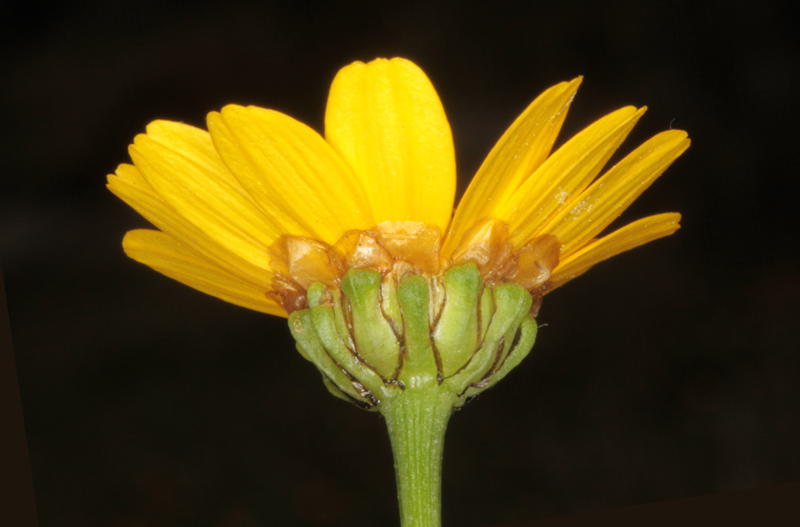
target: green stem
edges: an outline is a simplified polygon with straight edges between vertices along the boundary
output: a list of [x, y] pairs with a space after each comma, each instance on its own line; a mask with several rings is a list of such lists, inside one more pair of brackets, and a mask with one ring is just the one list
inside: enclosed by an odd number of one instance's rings
[[386, 420], [394, 455], [398, 495], [402, 527], [441, 527], [441, 478], [442, 456], [446, 426], [455, 401], [454, 395], [437, 387], [426, 390], [406, 390], [390, 400], [382, 402], [380, 409]]

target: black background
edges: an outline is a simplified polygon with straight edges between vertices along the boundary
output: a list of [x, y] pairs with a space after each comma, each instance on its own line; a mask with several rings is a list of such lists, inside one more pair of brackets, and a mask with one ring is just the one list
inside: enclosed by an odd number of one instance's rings
[[797, 236], [797, 48], [790, 45], [792, 18], [775, 2], [400, 2], [138, 2], [4, 3], [0, 5], [0, 40], [2, 44], [0, 244], [40, 525], [111, 526], [394, 525], [397, 517], [390, 447], [382, 419], [328, 396], [314, 368], [296, 353], [283, 320], [244, 310], [193, 291], [125, 258], [119, 243], [125, 231], [148, 224], [104, 188], [106, 174], [128, 159], [127, 146], [149, 121], [162, 117], [204, 127], [205, 114], [231, 102], [275, 108], [321, 130], [327, 89], [337, 69], [353, 61], [402, 55], [421, 65], [436, 86], [453, 127], [461, 191], [504, 129], [535, 96], [554, 83], [585, 74], [561, 141], [605, 113], [627, 104], [650, 106], [622, 151], [671, 126], [688, 130], [694, 145], [624, 216], [627, 221], [657, 212], [680, 211], [683, 228], [675, 235], [614, 259], [547, 297], [538, 321], [544, 324], [533, 353], [511, 376], [452, 417], [445, 454], [443, 516], [446, 525], [481, 526], [800, 480], [800, 332], [797, 325], [800, 282]]

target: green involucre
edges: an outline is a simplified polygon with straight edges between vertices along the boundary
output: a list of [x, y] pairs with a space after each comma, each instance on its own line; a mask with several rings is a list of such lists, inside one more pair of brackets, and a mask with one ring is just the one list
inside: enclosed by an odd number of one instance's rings
[[531, 295], [521, 286], [508, 283], [492, 288], [483, 286], [477, 267], [469, 263], [449, 269], [442, 277], [431, 278], [420, 275], [406, 275], [396, 283], [393, 275], [382, 276], [378, 271], [350, 269], [341, 280], [341, 291], [316, 282], [307, 291], [309, 308], [293, 313], [289, 318], [289, 324], [301, 354], [319, 368], [329, 389], [334, 395], [368, 408], [380, 410], [382, 405], [408, 391], [448, 393], [455, 407], [499, 381], [529, 353], [535, 340], [537, 325], [530, 315]]

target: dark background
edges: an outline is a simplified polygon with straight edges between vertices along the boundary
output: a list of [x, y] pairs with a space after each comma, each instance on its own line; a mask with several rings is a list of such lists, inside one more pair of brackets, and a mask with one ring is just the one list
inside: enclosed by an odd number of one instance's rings
[[148, 225], [104, 188], [106, 174], [128, 159], [127, 146], [149, 121], [162, 117], [204, 127], [205, 114], [231, 102], [275, 108], [321, 130], [327, 89], [337, 69], [353, 61], [402, 55], [422, 66], [437, 88], [453, 127], [462, 190], [500, 134], [536, 95], [556, 82], [586, 75], [562, 134], [562, 140], [605, 113], [629, 103], [651, 107], [622, 151], [671, 126], [688, 130], [694, 145], [624, 216], [627, 221], [658, 212], [681, 211], [683, 227], [677, 234], [607, 262], [547, 297], [538, 321], [544, 324], [533, 353], [511, 376], [452, 417], [445, 454], [443, 510], [445, 525], [483, 526], [800, 480], [800, 364], [797, 157], [798, 49], [789, 43], [795, 25], [779, 3], [730, 1], [494, 3], [451, 2], [118, 2], [0, 3], [2, 172], [0, 187], [0, 247], [40, 523], [44, 526], [113, 526], [396, 525], [397, 516], [391, 454], [382, 419], [328, 396], [315, 369], [295, 352], [284, 320], [247, 311], [186, 288], [124, 257], [119, 241], [127, 230]]

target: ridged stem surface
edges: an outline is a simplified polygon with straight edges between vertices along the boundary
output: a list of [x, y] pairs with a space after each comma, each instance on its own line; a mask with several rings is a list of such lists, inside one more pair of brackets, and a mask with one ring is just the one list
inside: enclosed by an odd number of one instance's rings
[[408, 390], [389, 401], [384, 402], [380, 409], [386, 420], [393, 450], [402, 527], [441, 527], [441, 473], [445, 430], [453, 408], [454, 398], [450, 393], [435, 388], [423, 391]]

